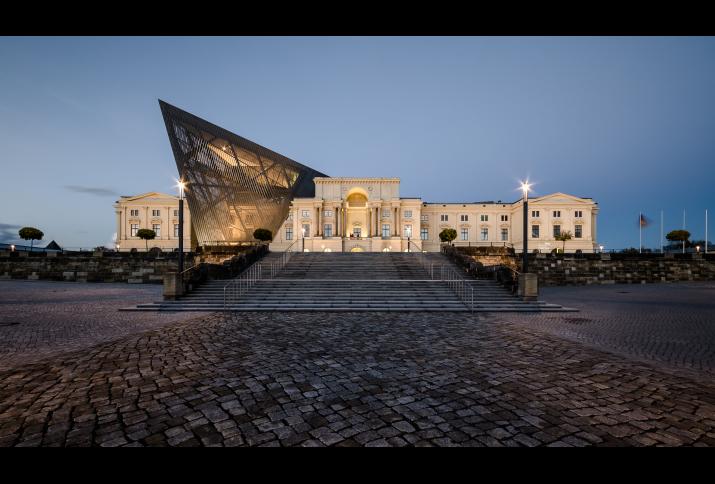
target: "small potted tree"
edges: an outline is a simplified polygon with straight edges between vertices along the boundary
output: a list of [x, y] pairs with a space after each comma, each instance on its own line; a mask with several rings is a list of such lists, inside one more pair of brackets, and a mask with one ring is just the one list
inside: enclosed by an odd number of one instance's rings
[[562, 253], [565, 253], [565, 247], [566, 241], [570, 240], [572, 239], [572, 235], [570, 231], [564, 231], [566, 232], [561, 232], [560, 234], [555, 236], [555, 240], [561, 241], [563, 242]]
[[666, 235], [666, 239], [672, 242], [682, 242], [682, 248], [684, 254], [685, 252], [685, 248], [689, 239], [690, 235], [691, 235], [689, 231], [685, 230], [673, 230]]
[[34, 245], [34, 240], [42, 240], [44, 233], [40, 230], [36, 228], [32, 227], [23, 227], [18, 232], [19, 236], [24, 240], [31, 240], [31, 252], [33, 251]]
[[451, 242], [457, 238], [457, 234], [456, 230], [451, 228], [448, 228], [443, 230], [439, 233], [439, 237], [441, 241], [447, 243], [451, 245]]
[[136, 235], [141, 239], [145, 240], [145, 245], [147, 253], [148, 251], [148, 240], [152, 240], [156, 238], [156, 234], [153, 230], [149, 229], [139, 229]]
[[272, 239], [272, 233], [270, 230], [262, 228], [257, 228], [253, 233], [253, 237], [258, 240], [264, 242], [273, 240]]

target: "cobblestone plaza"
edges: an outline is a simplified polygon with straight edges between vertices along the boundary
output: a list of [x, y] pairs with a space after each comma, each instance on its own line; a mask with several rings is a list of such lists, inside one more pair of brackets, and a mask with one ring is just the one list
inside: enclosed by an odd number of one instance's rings
[[697, 283], [544, 289], [549, 300], [582, 309], [577, 313], [544, 314], [390, 313], [241, 313], [227, 320], [217, 314], [119, 313], [114, 308], [144, 299], [157, 288], [39, 282], [0, 281], [0, 444], [4, 446], [650, 446], [712, 446], [715, 442], [715, 370], [712, 283]]

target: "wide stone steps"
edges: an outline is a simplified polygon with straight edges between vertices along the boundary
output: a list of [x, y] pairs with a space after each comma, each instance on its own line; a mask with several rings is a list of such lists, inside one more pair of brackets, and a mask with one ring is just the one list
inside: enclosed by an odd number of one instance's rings
[[[462, 312], [471, 310], [444, 281], [432, 279], [419, 263], [419, 253], [296, 253], [282, 270], [271, 274], [270, 263], [280, 261], [279, 255], [271, 254], [262, 260], [264, 278], [242, 293], [228, 288], [224, 299], [224, 289], [230, 281], [211, 281], [177, 301], [158, 301], [126, 309], [138, 311], [279, 311], [451, 311]], [[568, 309], [541, 301], [523, 302], [492, 281], [464, 279], [473, 290], [473, 310], [477, 312], [510, 312], [563, 311]], [[430, 261], [460, 271], [445, 257], [438, 254], [430, 256]]]

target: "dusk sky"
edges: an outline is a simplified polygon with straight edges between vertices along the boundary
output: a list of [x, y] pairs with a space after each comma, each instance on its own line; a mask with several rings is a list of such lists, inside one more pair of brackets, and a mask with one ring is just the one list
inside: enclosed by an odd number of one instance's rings
[[331, 176], [400, 177], [402, 197], [420, 197], [426, 202], [517, 201], [519, 179], [527, 177], [535, 183], [532, 197], [559, 191], [592, 198], [599, 204], [598, 239], [608, 250], [638, 246], [638, 215], [641, 210], [654, 222], [645, 232], [644, 246], [659, 247], [660, 210], [665, 212], [665, 232], [682, 227], [684, 208], [687, 228], [695, 239], [704, 239], [705, 208], [710, 210], [710, 240], [715, 234], [715, 196], [711, 187], [715, 179], [715, 38], [604, 37], [550, 38], [439, 38], [361, 37], [315, 38], [6, 38], [0, 38], [0, 242], [17, 242], [17, 229], [29, 225], [45, 231], [42, 247], [53, 239], [66, 248], [109, 245], [117, 226], [112, 205], [119, 196], [155, 191], [173, 193], [177, 171], [157, 100], [163, 100]]

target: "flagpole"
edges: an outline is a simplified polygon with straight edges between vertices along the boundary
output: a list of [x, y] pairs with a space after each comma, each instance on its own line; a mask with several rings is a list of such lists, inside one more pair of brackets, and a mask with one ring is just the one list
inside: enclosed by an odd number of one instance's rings
[[642, 212], [640, 212], [639, 215], [639, 253], [642, 253]]
[[[683, 213], [683, 225], [682, 229], [685, 230], [685, 222], [686, 212], [684, 208]], [[683, 240], [682, 248], [682, 252], [684, 255], [685, 251], [685, 240]]]
[[660, 237], [661, 253], [662, 255], [664, 251], [663, 244], [663, 210], [661, 210], [661, 222]]
[[708, 252], [708, 211], [709, 210], [705, 209], [705, 254], [709, 253]]

